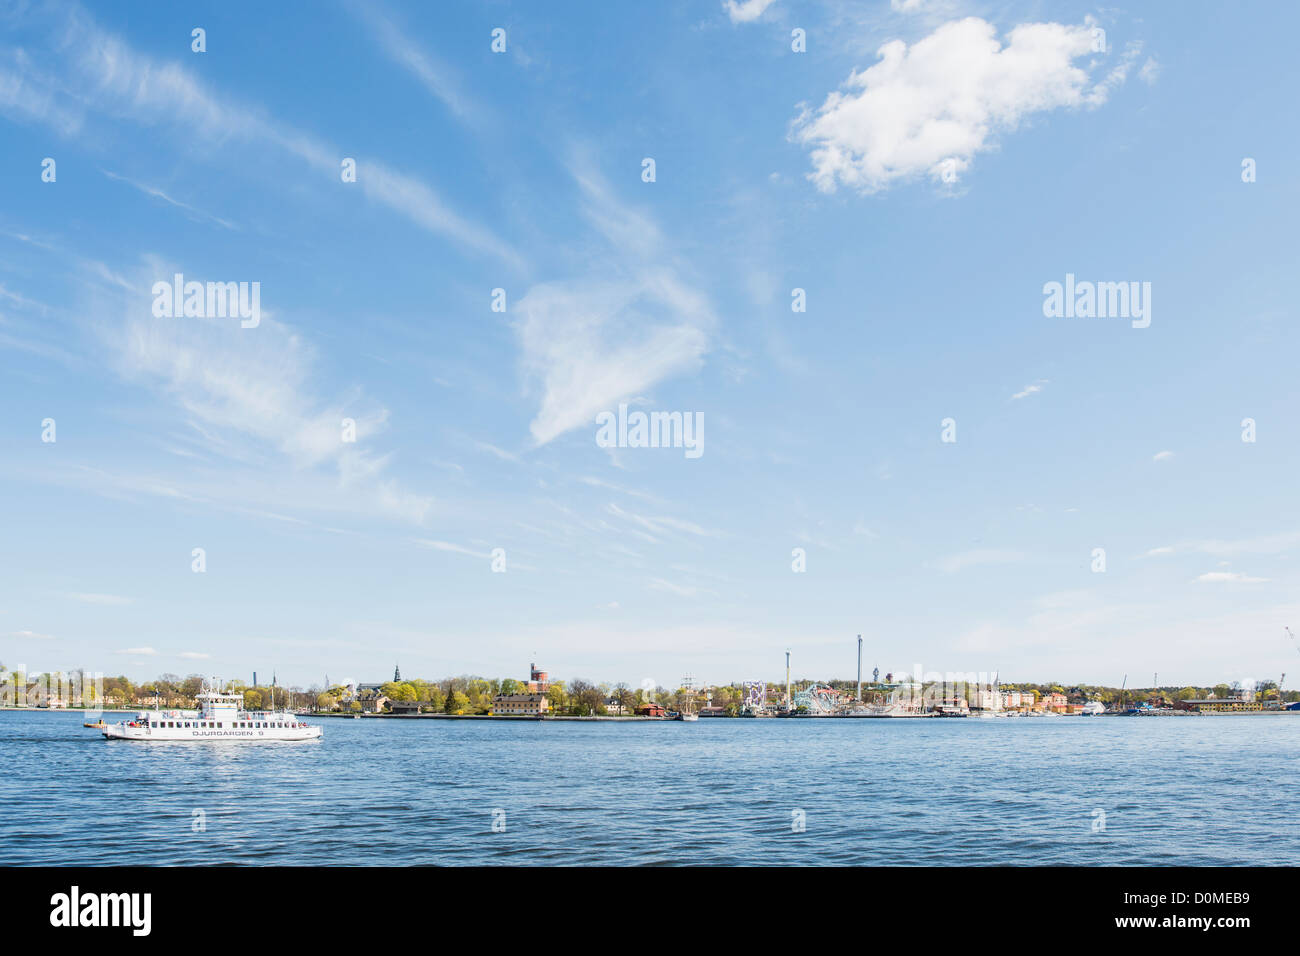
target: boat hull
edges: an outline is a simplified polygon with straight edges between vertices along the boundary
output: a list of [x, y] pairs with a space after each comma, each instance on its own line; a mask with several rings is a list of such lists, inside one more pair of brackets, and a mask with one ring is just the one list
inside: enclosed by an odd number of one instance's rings
[[319, 726], [272, 728], [180, 728], [132, 727], [125, 724], [116, 724], [104, 728], [102, 734], [107, 739], [149, 741], [168, 741], [199, 742], [209, 740], [232, 741], [301, 741], [321, 738], [322, 731]]

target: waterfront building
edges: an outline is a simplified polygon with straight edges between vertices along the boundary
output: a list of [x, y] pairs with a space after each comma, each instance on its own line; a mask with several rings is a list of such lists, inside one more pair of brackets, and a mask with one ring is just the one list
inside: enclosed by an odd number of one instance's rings
[[635, 712], [637, 716], [658, 717], [666, 717], [666, 708], [662, 705], [655, 703], [649, 703], [637, 707]]
[[608, 714], [615, 716], [625, 716], [627, 713], [627, 709], [621, 702], [619, 698], [611, 696], [605, 702], [605, 708]]
[[493, 715], [530, 716], [535, 716], [539, 717], [549, 712], [549, 700], [544, 694], [530, 693], [499, 695], [493, 700]]
[[1068, 702], [1064, 694], [1054, 692], [1043, 695], [1039, 703], [1040, 708], [1045, 710], [1062, 711], [1066, 709]]
[[920, 696], [922, 709], [944, 716], [969, 716], [970, 706], [964, 694], [958, 692], [960, 686], [956, 684], [935, 683], [924, 689]]
[[1260, 701], [1235, 698], [1211, 698], [1207, 699], [1192, 699], [1175, 702], [1175, 708], [1197, 712], [1220, 713], [1230, 713], [1257, 712], [1267, 710], [1277, 710], [1278, 706], [1275, 700], [1267, 703]]
[[977, 686], [969, 694], [969, 705], [972, 709], [994, 711], [1002, 709], [1002, 696], [995, 688], [983, 686]]
[[530, 679], [524, 685], [524, 692], [512, 694], [498, 694], [493, 701], [492, 714], [497, 715], [510, 715], [541, 716], [549, 712], [549, 701], [546, 695], [549, 687], [549, 675], [544, 671], [538, 669], [535, 663], [530, 663]]

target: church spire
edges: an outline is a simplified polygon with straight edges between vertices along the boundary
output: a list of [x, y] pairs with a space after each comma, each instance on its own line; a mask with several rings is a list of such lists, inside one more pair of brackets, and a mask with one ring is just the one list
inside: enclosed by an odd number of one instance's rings
[[393, 680], [396, 683], [401, 681], [400, 672], [400, 667], [395, 664], [395, 668]]

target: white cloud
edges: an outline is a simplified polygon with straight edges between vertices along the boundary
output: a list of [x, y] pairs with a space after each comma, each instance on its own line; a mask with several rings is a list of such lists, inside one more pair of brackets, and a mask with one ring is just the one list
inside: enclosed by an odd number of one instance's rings
[[648, 583], [648, 587], [653, 590], [663, 591], [684, 597], [694, 597], [702, 595], [716, 595], [715, 591], [709, 589], [673, 583], [662, 578], [654, 577]]
[[133, 603], [131, 598], [109, 594], [91, 593], [68, 593], [63, 596], [72, 600], [87, 604], [111, 606], [124, 606]]
[[1012, 400], [1019, 400], [1034, 394], [1040, 393], [1048, 382], [1047, 380], [1040, 380], [1034, 384], [1026, 385], [1023, 390], [1010, 396]]
[[1218, 555], [1258, 554], [1262, 555], [1282, 553], [1300, 546], [1300, 532], [1284, 532], [1255, 538], [1230, 540], [1214, 539], [1205, 539], [1181, 543], [1175, 547], [1171, 546], [1158, 547], [1146, 552], [1146, 556], [1191, 552]]
[[926, 4], [927, 0], [890, 0], [891, 7], [895, 12], [910, 13], [917, 12]]
[[723, 5], [733, 23], [744, 23], [756, 21], [768, 8], [772, 6], [775, 0], [724, 0]]
[[613, 409], [622, 398], [647, 389], [672, 374], [697, 368], [709, 342], [702, 326], [708, 310], [700, 298], [666, 271], [625, 281], [592, 279], [540, 284], [531, 288], [516, 306], [516, 325], [525, 375], [541, 392], [541, 405], [529, 429], [539, 446], [574, 428], [594, 425], [596, 413]]
[[1156, 462], [1168, 460], [1174, 457], [1174, 452], [1167, 450], [1163, 450], [1154, 455], [1152, 460]]
[[1249, 576], [1239, 572], [1208, 572], [1196, 577], [1197, 582], [1214, 583], [1267, 583], [1272, 579]]
[[991, 549], [977, 549], [944, 557], [937, 561], [935, 566], [946, 573], [954, 573], [968, 567], [993, 564], [1015, 563], [1023, 559], [1023, 555], [1014, 551]]
[[22, 640], [53, 640], [55, 636], [28, 630], [20, 630], [11, 632], [3, 636], [10, 638]]
[[1273, 554], [1289, 550], [1300, 545], [1300, 532], [1286, 532], [1251, 539], [1224, 540], [1212, 539], [1195, 542], [1190, 548], [1205, 553], [1219, 555], [1244, 554]]
[[1093, 27], [1046, 23], [1021, 24], [1010, 31], [1002, 45], [991, 23], [972, 17], [946, 23], [910, 47], [902, 40], [892, 40], [879, 48], [877, 64], [850, 75], [842, 90], [831, 93], [819, 109], [805, 112], [792, 125], [793, 138], [811, 149], [813, 172], [809, 177], [821, 191], [832, 192], [840, 183], [868, 194], [883, 190], [898, 180], [928, 174], [939, 179], [947, 169], [957, 175], [969, 168], [976, 154], [995, 148], [997, 133], [1012, 130], [1031, 115], [1056, 109], [1099, 106], [1126, 74], [1128, 59], [1095, 84], [1090, 74], [1096, 61], [1085, 60], [1093, 51]]
[[198, 652], [181, 652], [178, 656], [183, 659], [194, 660], [203, 660], [208, 659], [212, 656], [206, 653]]
[[536, 445], [543, 445], [573, 428], [590, 426], [594, 432], [596, 414], [672, 375], [698, 368], [709, 344], [709, 331], [717, 321], [705, 297], [693, 288], [663, 252], [660, 232], [651, 220], [616, 199], [592, 167], [580, 162], [573, 173], [582, 193], [582, 214], [610, 244], [611, 256], [594, 277], [542, 283], [531, 287], [515, 306], [515, 326], [526, 390], [540, 394], [540, 407], [529, 428]]
[[1156, 59], [1152, 57], [1148, 57], [1139, 71], [1138, 75], [1140, 79], [1149, 85], [1154, 84], [1158, 78], [1161, 69], [1160, 65]]

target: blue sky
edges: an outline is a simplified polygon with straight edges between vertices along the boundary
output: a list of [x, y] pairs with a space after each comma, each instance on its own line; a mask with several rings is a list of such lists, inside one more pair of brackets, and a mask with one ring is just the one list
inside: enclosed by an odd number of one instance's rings
[[[558, 677], [671, 684], [688, 672], [707, 682], [777, 677], [790, 647], [797, 677], [851, 677], [859, 632], [868, 670], [998, 671], [1004, 679], [1137, 684], [1271, 678], [1300, 664], [1282, 626], [1298, 627], [1295, 276], [1298, 138], [1293, 115], [1295, 13], [1271, 6], [972, 3], [938, 0], [628, 4], [384, 3], [311, 6], [6, 4], [0, 17], [0, 449], [0, 662], [29, 668], [279, 676], [285, 683], [445, 674], [521, 675], [534, 658]], [[197, 282], [260, 282], [261, 320], [154, 317], [152, 285], [178, 272]], [[1082, 280], [1151, 283], [1151, 320], [1044, 317], [1044, 286], [1070, 273]], [[595, 415], [619, 406], [702, 415], [704, 451], [597, 446]], [[206, 52], [191, 51], [193, 27], [206, 30]]]

